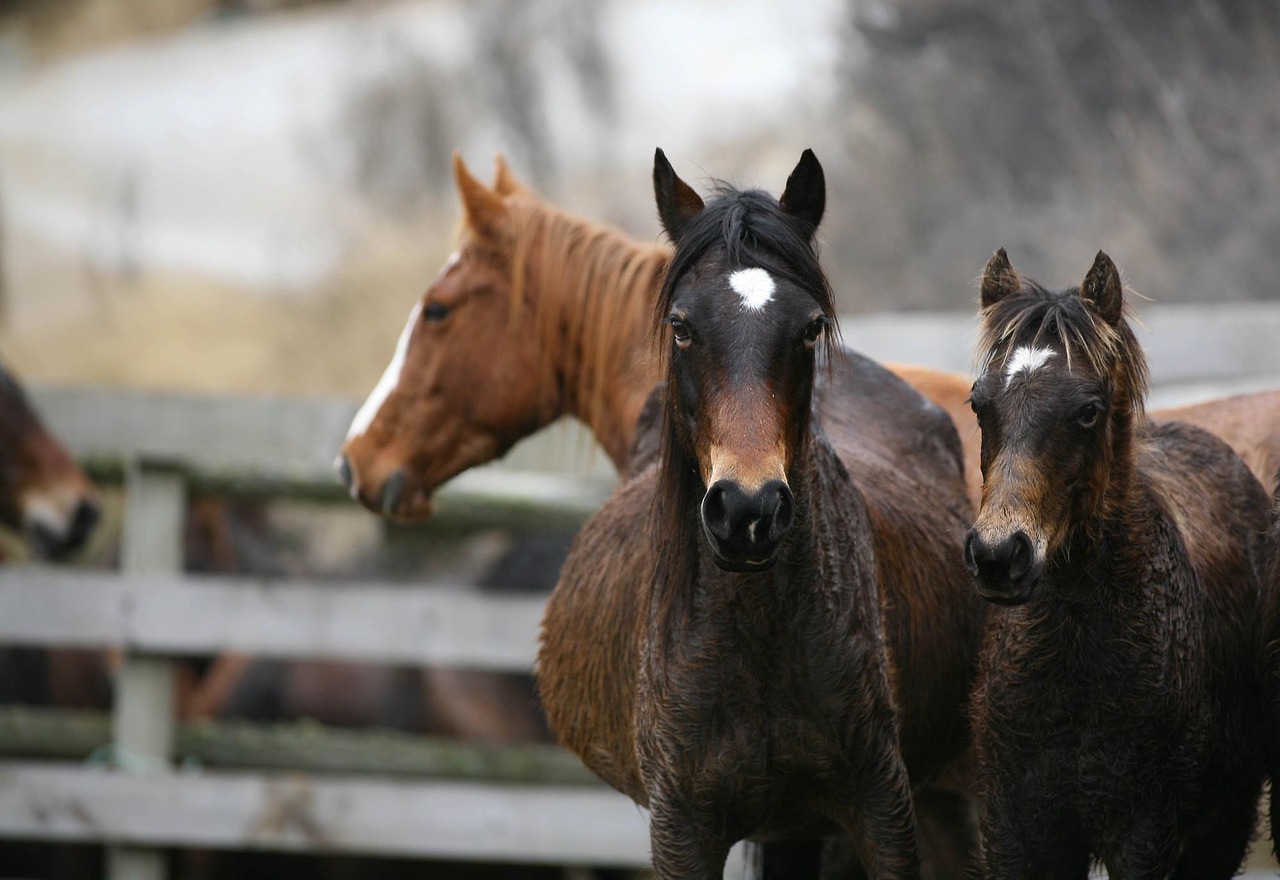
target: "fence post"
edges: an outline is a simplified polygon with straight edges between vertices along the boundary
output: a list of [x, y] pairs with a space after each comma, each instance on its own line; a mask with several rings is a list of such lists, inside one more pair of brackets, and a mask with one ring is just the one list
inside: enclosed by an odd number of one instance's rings
[[[147, 461], [135, 461], [128, 467], [121, 565], [124, 574], [178, 573], [182, 570], [186, 491], [184, 474], [177, 468]], [[123, 761], [167, 762], [172, 757], [174, 740], [173, 679], [171, 663], [165, 658], [126, 653], [117, 678], [113, 717], [113, 739], [117, 754]], [[166, 871], [163, 851], [133, 846], [113, 846], [107, 851], [106, 880], [163, 880]]]

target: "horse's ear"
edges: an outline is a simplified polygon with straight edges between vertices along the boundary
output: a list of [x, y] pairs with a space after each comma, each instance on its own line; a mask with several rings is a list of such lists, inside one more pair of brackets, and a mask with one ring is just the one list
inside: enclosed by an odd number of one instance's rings
[[459, 153], [455, 151], [453, 155], [453, 169], [456, 183], [463, 205], [466, 222], [474, 231], [492, 237], [497, 233], [506, 217], [506, 208], [500, 195], [486, 187], [471, 175]]
[[685, 225], [703, 209], [704, 202], [691, 187], [678, 177], [661, 148], [657, 148], [655, 153], [653, 179], [656, 202], [661, 222], [671, 240], [676, 241]]
[[1081, 299], [1111, 326], [1118, 326], [1123, 312], [1123, 289], [1118, 269], [1108, 255], [1100, 250], [1080, 289]]
[[494, 188], [497, 193], [503, 196], [525, 191], [525, 187], [513, 174], [505, 158], [501, 153], [496, 153], [495, 158], [496, 173]]
[[989, 260], [983, 272], [981, 283], [980, 303], [983, 309], [989, 308], [1010, 293], [1017, 291], [1021, 285], [1020, 279], [1011, 264], [1004, 248], [999, 248]]
[[806, 149], [788, 178], [784, 192], [780, 199], [780, 205], [785, 211], [806, 221], [816, 229], [822, 218], [825, 208], [825, 177], [822, 167], [811, 149]]

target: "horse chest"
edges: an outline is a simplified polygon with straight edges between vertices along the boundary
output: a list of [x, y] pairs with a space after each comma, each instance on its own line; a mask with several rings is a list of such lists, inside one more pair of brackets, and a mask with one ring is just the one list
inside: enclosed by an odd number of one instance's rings
[[852, 772], [848, 757], [856, 753], [859, 737], [876, 735], [857, 719], [865, 710], [867, 681], [876, 681], [879, 670], [851, 657], [847, 639], [797, 638], [760, 642], [749, 626], [734, 634], [719, 627], [693, 627], [662, 673], [665, 686], [653, 691], [642, 712], [649, 715], [648, 732], [640, 746], [646, 773], [707, 799], [731, 801], [747, 825], [774, 824], [764, 816], [783, 791], [845, 787]]

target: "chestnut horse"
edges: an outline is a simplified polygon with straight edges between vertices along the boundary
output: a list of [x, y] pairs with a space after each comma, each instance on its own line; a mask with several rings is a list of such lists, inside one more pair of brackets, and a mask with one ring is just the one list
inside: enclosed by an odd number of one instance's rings
[[725, 189], [707, 206], [675, 173], [659, 150], [654, 171], [659, 212], [676, 249], [655, 310], [670, 339], [660, 461], [623, 485], [581, 531], [546, 610], [537, 675], [545, 709], [562, 740], [605, 780], [651, 810], [652, 859], [660, 877], [719, 877], [730, 844], [745, 837], [775, 839], [839, 828], [848, 831], [872, 877], [919, 876], [910, 788], [932, 784], [966, 751], [968, 702], [984, 611], [970, 590], [958, 556], [967, 510], [955, 433], [943, 414], [883, 368], [853, 353], [833, 357], [826, 372], [817, 369], [819, 351], [835, 341], [835, 306], [812, 239], [826, 199], [821, 167], [807, 150], [778, 201], [760, 192]]
[[1260, 651], [1260, 573], [1269, 506], [1267, 495], [1242, 461], [1219, 438], [1184, 424], [1151, 425], [1144, 418], [1146, 361], [1126, 319], [1120, 274], [1101, 251], [1081, 286], [1052, 292], [1015, 273], [1002, 249], [991, 259], [982, 278], [983, 370], [971, 393], [982, 432], [984, 491], [980, 515], [965, 544], [965, 559], [983, 597], [1008, 608], [992, 615], [975, 702], [975, 729], [983, 787], [982, 839], [988, 878], [1085, 878], [1096, 859], [1116, 878], [1227, 878], [1236, 874], [1252, 833], [1262, 778], [1257, 664]]

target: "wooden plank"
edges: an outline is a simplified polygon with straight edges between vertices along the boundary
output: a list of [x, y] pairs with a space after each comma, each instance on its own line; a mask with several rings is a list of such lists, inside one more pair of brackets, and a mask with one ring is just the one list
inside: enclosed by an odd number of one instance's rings
[[[128, 474], [121, 568], [125, 576], [137, 574], [174, 574], [181, 571], [186, 500], [186, 490], [182, 474], [173, 470], [136, 460]], [[173, 711], [174, 672], [167, 659], [127, 651], [117, 673], [113, 711], [113, 748], [117, 756], [134, 761], [165, 762], [172, 754], [175, 731]], [[105, 875], [110, 880], [163, 880], [166, 874], [164, 854], [158, 850], [124, 846], [108, 849]]]
[[[67, 443], [78, 456], [91, 459], [118, 459], [132, 457], [175, 462], [211, 475], [252, 473], [264, 478], [336, 486], [333, 465], [359, 401], [330, 398], [206, 395], [181, 393], [94, 389], [35, 385], [31, 390], [32, 399], [53, 432]], [[515, 446], [496, 469], [534, 471], [610, 483], [614, 471], [581, 424], [565, 419]]]
[[0, 570], [0, 643], [31, 646], [98, 647], [124, 646], [152, 654], [210, 654], [228, 651], [271, 657], [304, 657], [529, 672], [536, 654], [536, 640], [544, 599], [538, 596], [495, 596], [444, 587], [421, 588], [386, 584], [331, 584], [280, 580], [183, 575], [123, 575], [48, 567], [10, 567]]
[[[603, 784], [571, 753], [554, 745], [538, 743], [498, 746], [418, 735], [394, 730], [331, 728], [312, 722], [269, 724], [230, 721], [179, 723], [173, 755], [176, 762], [208, 768], [291, 770], [322, 773], [367, 774], [512, 783], [598, 786]], [[109, 716], [102, 712], [0, 706], [0, 756], [84, 761], [110, 742]]]
[[530, 787], [444, 782], [417, 782], [241, 773], [169, 772], [140, 776], [79, 766], [2, 762], [0, 766], [0, 836], [63, 841], [387, 855], [547, 864], [575, 864], [638, 868], [648, 866], [647, 817], [629, 799], [609, 789], [577, 787]]

